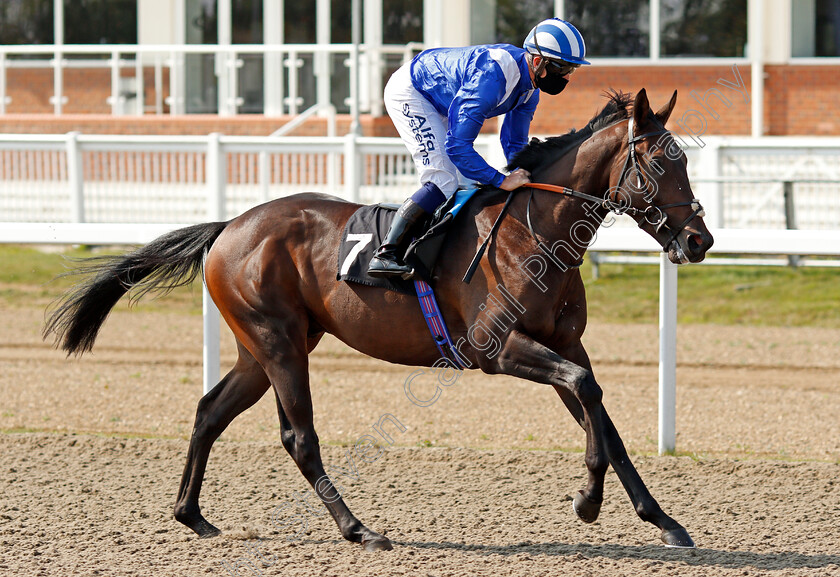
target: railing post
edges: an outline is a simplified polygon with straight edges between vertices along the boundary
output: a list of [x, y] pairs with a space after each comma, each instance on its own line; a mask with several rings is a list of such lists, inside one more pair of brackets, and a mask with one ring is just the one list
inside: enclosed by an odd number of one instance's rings
[[67, 171], [70, 190], [71, 214], [72, 222], [81, 223], [85, 221], [84, 185], [83, 178], [83, 168], [82, 157], [78, 141], [79, 132], [69, 132], [66, 136], [66, 153]]
[[597, 251], [589, 251], [588, 254], [591, 260], [591, 264], [592, 280], [599, 280], [600, 276], [600, 271], [601, 257]]
[[383, 4], [382, 0], [363, 0], [364, 24], [364, 33], [367, 61], [367, 70], [366, 81], [362, 84], [367, 87], [367, 108], [374, 117], [383, 116], [383, 102], [382, 98], [383, 92], [382, 80], [383, 69], [385, 64], [382, 52], [383, 30]]
[[764, 35], [764, 29], [766, 25], [764, 17], [765, 0], [747, 0], [748, 25], [747, 36], [751, 66], [751, 134], [755, 139], [764, 136], [764, 89], [765, 85], [764, 76], [764, 56], [763, 52], [765, 48]]
[[122, 108], [120, 100], [119, 87], [120, 73], [119, 52], [115, 51], [112, 51], [110, 64], [111, 70], [111, 93], [110, 102], [112, 110], [112, 115], [116, 116], [122, 114]]
[[258, 155], [259, 176], [260, 196], [260, 202], [264, 203], [269, 201], [270, 197], [269, 186], [270, 188], [270, 169], [268, 155], [267, 151], [260, 151]]
[[658, 449], [660, 455], [674, 452], [676, 436], [676, 356], [677, 300], [677, 286], [678, 282], [677, 265], [671, 263], [666, 252], [662, 252], [660, 259], [660, 293], [659, 316], [660, 349], [659, 354], [659, 416]]
[[351, 33], [352, 49], [348, 63], [350, 67], [350, 93], [349, 102], [352, 119], [351, 123], [350, 132], [360, 135], [362, 132], [360, 122], [360, 99], [359, 88], [360, 80], [359, 75], [360, 61], [361, 27], [361, 11], [360, 0], [352, 0], [351, 7]]
[[163, 96], [163, 66], [160, 54], [155, 54], [154, 71], [155, 97], [155, 115], [163, 115], [163, 105], [164, 101]]
[[[794, 190], [792, 181], [784, 181], [783, 184], [784, 206], [785, 214], [786, 229], [790, 230], [794, 230], [798, 228], [797, 226], [794, 199]], [[789, 265], [794, 268], [798, 266], [800, 257], [797, 255], [789, 255], [788, 257]]]
[[331, 54], [321, 48], [330, 45], [331, 27], [331, 0], [316, 0], [316, 41], [318, 50], [313, 55], [313, 64], [316, 83], [316, 104], [320, 106], [320, 115], [331, 104], [330, 88], [331, 83], [330, 72], [330, 62]]
[[54, 69], [54, 94], [50, 101], [54, 106], [54, 115], [61, 115], [63, 106], [65, 99], [63, 95], [63, 57], [62, 48], [64, 44], [64, 4], [63, 0], [53, 0], [53, 17], [54, 57], [52, 62]]
[[180, 115], [185, 113], [185, 99], [184, 94], [186, 86], [182, 64], [182, 60], [185, 54], [172, 50], [170, 54], [170, 95], [167, 100], [170, 106], [170, 115]]
[[63, 95], [63, 55], [61, 51], [56, 51], [52, 62], [54, 69], [54, 95], [50, 98], [50, 102], [54, 105], [54, 115], [61, 115], [63, 104], [67, 99]]
[[[723, 182], [717, 181], [700, 184], [700, 200], [706, 208], [707, 218], [707, 224], [711, 227], [720, 228], [724, 226]], [[705, 137], [706, 145], [699, 150], [699, 172], [704, 177], [717, 179], [721, 178], [720, 168], [721, 141], [714, 137]]]
[[299, 59], [297, 51], [290, 51], [287, 58], [284, 60], [284, 64], [288, 69], [288, 87], [289, 95], [287, 99], [288, 107], [288, 111], [290, 115], [294, 116], [298, 114], [299, 99], [298, 94], [298, 71], [303, 61]]
[[217, 43], [215, 57], [215, 71], [217, 79], [217, 109], [220, 116], [234, 115], [234, 99], [236, 95], [233, 89], [232, 76], [236, 73], [232, 59], [233, 54], [229, 50], [232, 39], [232, 0], [217, 0], [216, 5], [217, 27]]
[[353, 202], [359, 202], [360, 194], [359, 190], [361, 181], [360, 174], [360, 164], [359, 153], [356, 139], [357, 135], [351, 131], [344, 136], [344, 172], [345, 198]]
[[136, 115], [141, 116], [145, 113], [145, 82], [143, 70], [143, 53], [139, 52], [135, 52], [135, 107]]
[[[338, 166], [339, 154], [330, 151], [327, 156], [327, 187], [329, 194], [337, 194], [340, 187], [337, 181], [338, 173]], [[336, 108], [330, 104], [327, 109], [327, 137], [336, 137]]]
[[203, 395], [209, 393], [218, 383], [220, 379], [220, 313], [208, 292], [206, 282], [202, 285], [203, 337]]
[[[206, 395], [220, 380], [220, 314], [215, 304], [210, 296], [205, 282], [203, 286], [203, 326], [204, 332], [203, 355], [203, 391]], [[213, 222], [225, 220], [225, 189], [227, 177], [226, 157], [221, 149], [219, 133], [213, 133], [208, 136], [208, 146], [205, 163], [208, 203], [208, 219]]]
[[[283, 70], [282, 66], [283, 54], [273, 49], [265, 52], [263, 57], [264, 97], [264, 115], [269, 116], [281, 116], [283, 111]], [[264, 44], [273, 48], [283, 44], [283, 0], [263, 0], [263, 32]]]
[[207, 196], [207, 218], [211, 221], [222, 221], [225, 217], [225, 192], [227, 177], [227, 157], [222, 153], [219, 133], [210, 133], [208, 137], [208, 146], [206, 160]]

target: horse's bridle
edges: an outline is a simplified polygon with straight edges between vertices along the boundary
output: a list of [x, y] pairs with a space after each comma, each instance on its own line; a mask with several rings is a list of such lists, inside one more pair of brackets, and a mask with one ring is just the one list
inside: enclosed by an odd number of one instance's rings
[[[698, 199], [694, 198], [690, 201], [657, 205], [652, 202], [644, 209], [638, 209], [616, 198], [628, 174], [628, 168], [636, 174], [636, 192], [648, 191], [649, 183], [645, 182], [642, 187], [641, 171], [636, 154], [636, 144], [649, 137], [670, 133], [663, 127], [657, 131], [634, 135], [634, 119], [631, 115], [628, 121], [628, 152], [621, 170], [617, 186], [607, 191], [602, 198], [568, 188], [544, 183], [530, 183], [524, 187], [545, 190], [594, 202], [608, 211], [617, 214], [626, 214], [632, 217], [641, 216], [643, 218], [636, 221], [641, 229], [646, 223], [652, 226], [657, 234], [664, 228], [669, 233], [666, 241], [662, 243], [663, 251], [667, 252], [670, 245], [696, 216], [706, 216], [703, 208]], [[681, 206], [690, 206], [693, 212], [676, 229], [667, 225], [667, 215], [663, 210]], [[528, 202], [526, 214], [530, 232], [536, 241], [537, 237], [530, 220], [530, 207], [533, 196], [533, 190]]]
[[[636, 144], [649, 137], [670, 133], [663, 127], [657, 131], [634, 136], [634, 120], [632, 116], [628, 119], [628, 154], [624, 161], [617, 186], [604, 194], [602, 198], [565, 187], [544, 183], [529, 183], [520, 188], [532, 188], [526, 208], [526, 220], [530, 234], [542, 251], [551, 258], [556, 259], [555, 255], [540, 241], [533, 227], [530, 214], [533, 197], [533, 189], [545, 190], [593, 202], [610, 212], [627, 215], [634, 217], [639, 215], [644, 218], [636, 220], [640, 228], [647, 224], [652, 225], [657, 234], [664, 228], [670, 232], [666, 241], [662, 243], [663, 251], [667, 252], [671, 244], [696, 216], [704, 217], [705, 213], [697, 198], [690, 201], [657, 206], [651, 202], [645, 209], [641, 210], [614, 199], [613, 196], [618, 194], [630, 167], [636, 172], [637, 189], [647, 191], [649, 187], [648, 183], [642, 188], [641, 172], [638, 162], [635, 148]], [[463, 278], [464, 282], [469, 283], [475, 272], [491, 238], [493, 238], [509, 208], [516, 191], [511, 192], [485, 240], [477, 251]], [[694, 212], [676, 229], [669, 227], [664, 209], [672, 208], [681, 206], [690, 206]], [[567, 269], [581, 266], [582, 260], [571, 265], [562, 265]]]

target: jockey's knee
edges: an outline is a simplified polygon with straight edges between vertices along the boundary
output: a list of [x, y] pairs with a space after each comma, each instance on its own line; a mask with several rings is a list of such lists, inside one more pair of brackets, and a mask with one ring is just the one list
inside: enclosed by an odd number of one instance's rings
[[434, 213], [438, 206], [440, 206], [447, 198], [438, 186], [432, 182], [425, 182], [411, 197], [412, 201], [428, 213]]

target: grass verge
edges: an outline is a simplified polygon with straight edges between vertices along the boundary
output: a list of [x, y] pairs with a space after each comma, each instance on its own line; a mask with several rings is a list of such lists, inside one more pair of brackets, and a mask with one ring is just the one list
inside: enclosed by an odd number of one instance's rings
[[[679, 322], [731, 325], [840, 327], [840, 270], [829, 268], [806, 268], [739, 266], [690, 265], [679, 268]], [[601, 264], [599, 280], [592, 279], [591, 265], [588, 260], [580, 270], [586, 284], [589, 315], [592, 320], [602, 322], [657, 323], [659, 297], [658, 266]], [[77, 277], [54, 278], [74, 267], [72, 259], [93, 256], [91, 249], [76, 248], [61, 252], [47, 252], [24, 246], [0, 245], [0, 303], [8, 307], [45, 306], [77, 281]], [[201, 313], [201, 289], [198, 281], [191, 286], [178, 289], [160, 300], [146, 299], [137, 307], [143, 310], [161, 310], [197, 314]], [[120, 307], [127, 307], [127, 299], [123, 299]]]

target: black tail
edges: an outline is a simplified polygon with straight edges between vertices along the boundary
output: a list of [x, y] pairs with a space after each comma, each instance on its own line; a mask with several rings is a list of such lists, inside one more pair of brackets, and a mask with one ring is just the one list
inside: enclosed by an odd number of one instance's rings
[[137, 300], [150, 291], [159, 291], [164, 294], [177, 287], [190, 284], [202, 270], [204, 256], [227, 225], [223, 221], [192, 226], [173, 231], [126, 255], [86, 258], [83, 267], [68, 274], [80, 274], [89, 276], [57, 300], [49, 315], [43, 333], [44, 338], [54, 333], [56, 345], [70, 354], [79, 354], [91, 350], [101, 327], [118, 300], [130, 290], [137, 289], [131, 300]]

